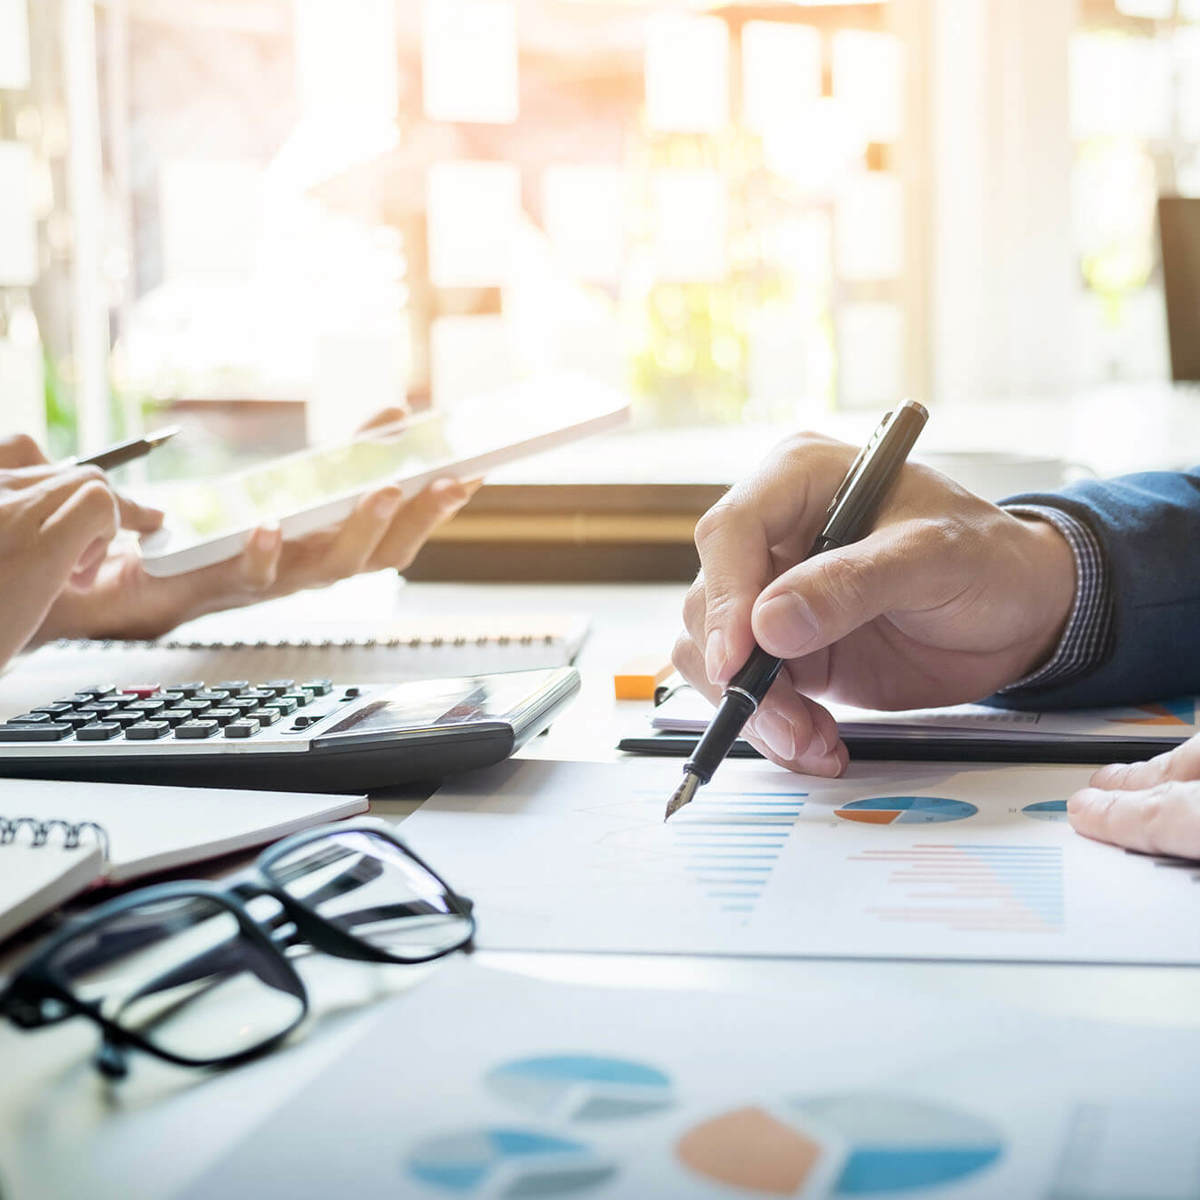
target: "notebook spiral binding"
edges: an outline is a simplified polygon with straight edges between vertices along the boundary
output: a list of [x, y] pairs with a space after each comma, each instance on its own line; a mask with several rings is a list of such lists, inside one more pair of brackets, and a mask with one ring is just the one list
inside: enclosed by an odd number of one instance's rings
[[109, 857], [109, 838], [106, 829], [98, 823], [91, 821], [74, 822], [63, 819], [43, 819], [31, 817], [21, 817], [11, 818], [0, 815], [0, 846], [16, 843], [23, 830], [28, 831], [29, 837], [27, 844], [35, 848], [46, 847], [57, 830], [62, 836], [61, 845], [63, 849], [75, 849], [79, 847], [84, 834], [89, 833], [100, 846], [105, 857]]

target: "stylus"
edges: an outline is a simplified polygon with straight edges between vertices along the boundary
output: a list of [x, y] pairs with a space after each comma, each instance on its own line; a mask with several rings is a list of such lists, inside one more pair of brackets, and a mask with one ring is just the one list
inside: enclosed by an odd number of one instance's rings
[[[893, 412], [887, 414], [851, 467], [829, 506], [825, 525], [807, 557], [860, 540], [869, 532], [880, 504], [895, 481], [928, 418], [928, 410], [914, 401], [905, 401]], [[707, 784], [719, 765], [729, 754], [748, 719], [754, 714], [782, 667], [782, 661], [756, 646], [742, 668], [734, 675], [711, 722], [684, 767], [684, 779], [667, 804], [664, 821], [692, 800], [700, 786]]]
[[178, 434], [180, 430], [178, 426], [170, 426], [151, 434], [114, 445], [96, 454], [76, 460], [79, 465], [96, 466], [105, 472], [129, 462], [145, 456]]

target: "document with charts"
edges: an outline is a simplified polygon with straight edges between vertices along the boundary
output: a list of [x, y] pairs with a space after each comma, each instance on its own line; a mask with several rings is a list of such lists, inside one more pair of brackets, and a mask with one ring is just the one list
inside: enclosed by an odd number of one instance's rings
[[822, 974], [822, 986], [746, 993], [567, 986], [456, 962], [382, 1008], [353, 1043], [180, 1195], [179, 1200], [252, 1195], [258, 1200], [316, 1197], [544, 1200], [575, 1195], [607, 1200], [726, 1200], [755, 1197], [982, 1200], [1194, 1200], [1200, 1180], [1200, 1138], [1194, 1116], [1200, 1095], [1200, 1030], [1102, 1023], [1042, 1013], [1033, 1005], [903, 986], [890, 972], [865, 982], [840, 972]]
[[1189, 964], [1200, 962], [1200, 866], [1127, 853], [1076, 835], [1066, 821], [1065, 798], [1088, 781], [1088, 767], [965, 767], [942, 764], [857, 764], [840, 780], [820, 780], [765, 766], [728, 761], [697, 800], [664, 825], [663, 808], [680, 775], [679, 763], [641, 760], [602, 764], [517, 760], [450, 782], [401, 827], [406, 839], [477, 903], [482, 948], [534, 950]]

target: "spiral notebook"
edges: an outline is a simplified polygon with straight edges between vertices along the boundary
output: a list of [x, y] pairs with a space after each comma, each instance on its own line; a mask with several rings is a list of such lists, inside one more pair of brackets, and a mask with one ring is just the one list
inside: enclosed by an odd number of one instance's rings
[[50, 700], [98, 683], [245, 680], [329, 678], [339, 683], [383, 683], [559, 667], [571, 664], [587, 635], [590, 621], [580, 614], [509, 614], [505, 615], [406, 618], [403, 622], [381, 623], [347, 636], [329, 625], [285, 626], [282, 634], [264, 634], [261, 624], [248, 626], [255, 632], [244, 640], [208, 637], [168, 637], [153, 641], [57, 641], [22, 657], [0, 679], [0, 720]]
[[0, 941], [94, 885], [124, 883], [154, 873], [262, 845], [302, 829], [366, 811], [368, 801], [362, 796], [198, 789], [89, 783], [86, 788], [54, 781], [3, 780], [0, 784]]

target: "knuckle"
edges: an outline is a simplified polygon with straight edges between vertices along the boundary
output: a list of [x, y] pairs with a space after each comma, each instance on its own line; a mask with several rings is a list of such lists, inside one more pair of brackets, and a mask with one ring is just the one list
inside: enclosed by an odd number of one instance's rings
[[17, 433], [0, 440], [0, 445], [8, 452], [7, 456], [24, 463], [36, 462], [41, 460], [41, 451], [37, 443], [30, 435], [23, 433]]
[[824, 557], [820, 570], [814, 577], [818, 591], [825, 602], [837, 608], [846, 608], [857, 610], [865, 606], [870, 596], [870, 583], [864, 566], [857, 558], [843, 555], [829, 554]]
[[698, 659], [698, 652], [694, 640], [686, 633], [681, 633], [677, 638], [672, 649], [671, 660], [674, 667], [686, 678], [693, 682], [692, 676]]
[[74, 470], [76, 478], [83, 482], [96, 482], [104, 486], [105, 491], [108, 491], [107, 478], [104, 472], [97, 466], [89, 464], [77, 466]]
[[706, 511], [697, 521], [694, 531], [694, 538], [697, 548], [703, 551], [704, 546], [721, 533], [729, 524], [737, 509], [737, 503], [732, 497], [727, 495]]

